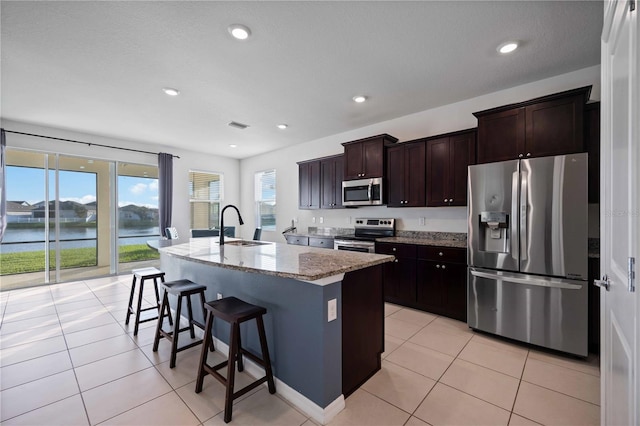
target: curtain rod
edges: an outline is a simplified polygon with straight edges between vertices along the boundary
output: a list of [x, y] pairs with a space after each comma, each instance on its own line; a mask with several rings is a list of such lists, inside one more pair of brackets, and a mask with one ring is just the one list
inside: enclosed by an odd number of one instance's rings
[[[147, 151], [120, 147], [88, 142], [74, 140], [47, 136], [22, 132], [14, 131], [3, 129], [6, 133], [10, 133], [29, 136], [62, 141], [74, 143], [84, 144], [90, 146], [96, 146], [133, 152], [143, 153], [157, 155], [158, 153]], [[180, 157], [176, 155], [171, 156], [179, 159]]]

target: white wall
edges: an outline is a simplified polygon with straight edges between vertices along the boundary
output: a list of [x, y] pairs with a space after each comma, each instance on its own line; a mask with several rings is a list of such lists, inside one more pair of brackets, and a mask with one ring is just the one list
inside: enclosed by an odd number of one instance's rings
[[[103, 137], [95, 135], [48, 127], [34, 125], [2, 119], [2, 127], [9, 130], [107, 145], [153, 152], [168, 152], [181, 158], [174, 158], [174, 182], [172, 224], [176, 227], [181, 238], [187, 238], [190, 234], [190, 227], [188, 189], [188, 171], [193, 170], [222, 173], [224, 177], [224, 204], [232, 204], [239, 205], [240, 177], [238, 160], [164, 146]], [[126, 151], [45, 139], [7, 133], [7, 147], [41, 151], [113, 161], [123, 161], [142, 164], [158, 165], [157, 155]], [[225, 225], [238, 226], [237, 218], [230, 214], [225, 219]]]
[[[297, 229], [304, 232], [308, 226], [353, 227], [349, 218], [360, 217], [398, 217], [397, 229], [402, 230], [466, 232], [466, 207], [411, 208], [363, 207], [355, 209], [321, 210], [298, 210], [298, 168], [296, 162], [344, 152], [340, 143], [384, 133], [394, 136], [401, 142], [476, 127], [478, 122], [471, 113], [593, 84], [591, 96], [592, 101], [600, 100], [600, 66], [593, 66], [588, 68], [432, 109], [391, 120], [250, 158], [241, 160], [241, 204], [244, 212], [253, 211], [253, 184], [255, 172], [275, 168], [277, 176], [277, 232], [263, 232], [263, 240], [282, 241], [281, 231], [291, 224], [292, 219], [298, 219]], [[255, 215], [247, 214], [245, 227], [252, 229], [254, 225]], [[425, 226], [419, 225], [419, 217], [425, 217]], [[318, 222], [321, 218], [325, 221], [322, 225]]]

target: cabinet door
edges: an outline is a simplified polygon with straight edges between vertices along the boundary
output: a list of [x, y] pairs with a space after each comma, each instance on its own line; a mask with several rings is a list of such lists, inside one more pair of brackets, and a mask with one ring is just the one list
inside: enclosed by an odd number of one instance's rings
[[397, 257], [395, 261], [384, 264], [384, 281], [385, 301], [405, 305], [414, 305], [416, 298], [416, 258], [411, 258]]
[[518, 154], [524, 151], [525, 143], [525, 108], [522, 107], [478, 117], [478, 136], [477, 163], [485, 163], [515, 159], [518, 158]]
[[364, 163], [362, 144], [358, 143], [348, 144], [344, 146], [344, 162], [345, 166], [344, 171], [344, 176], [345, 180], [353, 180], [362, 178], [361, 174], [363, 173], [363, 161]]
[[382, 139], [378, 140], [363, 142], [362, 145], [364, 162], [363, 177], [368, 178], [382, 177], [384, 170], [384, 147]]
[[427, 206], [434, 207], [448, 205], [448, 193], [447, 193], [449, 166], [450, 162], [449, 157], [449, 137], [427, 141], [427, 151], [426, 155], [427, 165], [426, 169], [427, 179], [426, 186], [427, 184]]
[[417, 302], [419, 307], [433, 313], [442, 314], [446, 314], [447, 293], [442, 274], [441, 263], [432, 261], [422, 260], [417, 260]]
[[405, 199], [404, 207], [422, 207], [426, 205], [426, 190], [425, 186], [426, 170], [426, 144], [422, 142], [408, 144], [404, 148], [405, 154], [404, 169], [405, 181], [404, 186]]
[[319, 208], [320, 202], [320, 161], [312, 161], [300, 164], [299, 165], [299, 209], [315, 209]]
[[405, 199], [405, 181], [404, 150], [404, 146], [394, 146], [387, 149], [387, 184], [388, 192], [387, 207], [401, 207], [405, 204], [403, 202]]
[[583, 96], [577, 96], [568, 98], [534, 104], [526, 107], [526, 149], [521, 153], [526, 157], [532, 157], [557, 155], [580, 152], [584, 151], [583, 130]]
[[335, 157], [334, 162], [334, 203], [333, 208], [342, 208], [342, 182], [344, 179], [344, 156]]
[[335, 203], [336, 181], [335, 177], [336, 167], [336, 162], [332, 159], [327, 159], [320, 162], [320, 175], [321, 187], [320, 191], [321, 195], [320, 204], [320, 208], [325, 209], [333, 208]]
[[468, 166], [470, 163], [470, 148], [475, 142], [475, 132], [451, 137], [449, 143], [449, 160], [448, 189], [449, 205], [456, 206], [463, 206], [467, 205], [467, 186]]
[[443, 279], [443, 284], [446, 288], [446, 301], [445, 310], [447, 316], [466, 322], [467, 316], [467, 295], [466, 286], [467, 270], [466, 265], [462, 264], [448, 263], [442, 263], [440, 267]]

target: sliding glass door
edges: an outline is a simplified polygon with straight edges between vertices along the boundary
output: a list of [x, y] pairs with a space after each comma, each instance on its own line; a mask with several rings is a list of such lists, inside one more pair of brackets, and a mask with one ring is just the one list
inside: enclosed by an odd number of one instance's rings
[[146, 240], [159, 238], [157, 206], [157, 167], [120, 163], [94, 159], [7, 149], [7, 171], [6, 178], [8, 227], [0, 247], [0, 286], [1, 290], [129, 272], [134, 267], [158, 265], [158, 254], [147, 247]]

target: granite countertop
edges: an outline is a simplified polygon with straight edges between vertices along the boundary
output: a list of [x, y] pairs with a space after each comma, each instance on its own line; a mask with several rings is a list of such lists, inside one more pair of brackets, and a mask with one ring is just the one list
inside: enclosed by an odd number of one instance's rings
[[[396, 257], [387, 255], [330, 250], [305, 246], [289, 245], [285, 243], [271, 243], [263, 242], [264, 245], [248, 246], [239, 246], [226, 244], [221, 247], [218, 243], [218, 237], [192, 239], [188, 242], [159, 248], [160, 253], [179, 258], [217, 267], [307, 281], [313, 281], [393, 261]], [[236, 240], [232, 238], [225, 238], [226, 243]]]
[[453, 247], [456, 248], [467, 248], [466, 240], [462, 241], [458, 240], [446, 239], [421, 238], [417, 237], [398, 237], [379, 238], [375, 241], [378, 242], [408, 244], [431, 246]]

